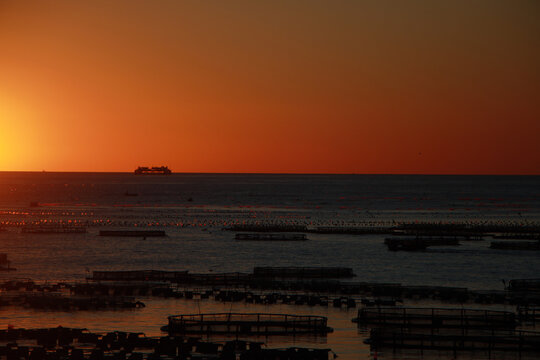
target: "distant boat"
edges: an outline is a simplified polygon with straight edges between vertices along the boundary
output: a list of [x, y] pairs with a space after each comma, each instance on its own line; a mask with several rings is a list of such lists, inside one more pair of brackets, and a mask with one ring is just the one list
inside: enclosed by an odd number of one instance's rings
[[172, 174], [172, 171], [166, 166], [162, 166], [158, 167], [138, 167], [134, 172], [135, 175], [168, 175]]

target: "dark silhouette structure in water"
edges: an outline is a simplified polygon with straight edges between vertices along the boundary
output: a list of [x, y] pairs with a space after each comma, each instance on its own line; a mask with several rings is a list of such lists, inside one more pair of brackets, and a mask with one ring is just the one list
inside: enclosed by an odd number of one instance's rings
[[134, 172], [135, 175], [168, 175], [172, 174], [172, 171], [166, 166], [162, 166], [158, 167], [138, 167]]

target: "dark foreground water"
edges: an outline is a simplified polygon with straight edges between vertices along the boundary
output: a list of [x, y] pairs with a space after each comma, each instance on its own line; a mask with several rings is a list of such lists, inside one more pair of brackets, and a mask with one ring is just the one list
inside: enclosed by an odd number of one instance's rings
[[[0, 234], [0, 252], [7, 253], [18, 271], [1, 277], [31, 278], [39, 281], [82, 280], [92, 270], [133, 270], [137, 269], [186, 270], [193, 272], [250, 272], [254, 266], [351, 266], [358, 276], [354, 281], [399, 282], [404, 284], [461, 286], [476, 289], [503, 289], [502, 279], [540, 277], [540, 254], [532, 251], [501, 251], [489, 249], [489, 241], [467, 242], [458, 247], [438, 248], [420, 253], [388, 252], [383, 243], [384, 235], [363, 236], [310, 234], [307, 242], [235, 242], [233, 232], [223, 231], [223, 227], [236, 223], [297, 224], [311, 226], [386, 225], [402, 221], [411, 221], [535, 223], [540, 221], [540, 177], [492, 176], [270, 175], [176, 174], [169, 176], [136, 176], [131, 174], [53, 173], [0, 173], [0, 220], [9, 230]], [[204, 311], [269, 312], [304, 313], [328, 316], [330, 325], [336, 330], [325, 338], [280, 338], [262, 339], [272, 346], [330, 347], [343, 359], [370, 358], [369, 347], [361, 342], [367, 337], [350, 322], [356, 312], [329, 308], [277, 305], [224, 304], [208, 301], [142, 299], [148, 307], [137, 311], [65, 312], [39, 312], [24, 309], [0, 308], [0, 327], [10, 324], [27, 327], [62, 326], [86, 327], [93, 331], [110, 330], [144, 331], [147, 335], [159, 335], [168, 315]], [[36, 222], [82, 223], [88, 227], [87, 234], [56, 234], [44, 235], [20, 233], [18, 226]], [[101, 229], [136, 228], [165, 229], [167, 238], [110, 238], [96, 236]], [[418, 353], [378, 354], [379, 358], [416, 358]], [[436, 353], [428, 356], [444, 359], [452, 358], [452, 354]]]

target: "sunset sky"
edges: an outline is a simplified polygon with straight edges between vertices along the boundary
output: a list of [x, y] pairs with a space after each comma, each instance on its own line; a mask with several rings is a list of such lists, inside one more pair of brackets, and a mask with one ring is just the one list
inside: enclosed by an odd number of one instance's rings
[[95, 1], [0, 0], [0, 171], [131, 171], [138, 166], [167, 165], [175, 172], [375, 173], [466, 174], [540, 174], [540, 1], [465, 0], [461, 1], [194, 1], [158, 0]]

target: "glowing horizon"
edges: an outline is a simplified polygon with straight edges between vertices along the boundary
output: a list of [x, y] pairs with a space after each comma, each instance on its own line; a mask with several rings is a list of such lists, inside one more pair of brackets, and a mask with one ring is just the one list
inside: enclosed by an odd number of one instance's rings
[[142, 1], [95, 1], [88, 3], [60, 0], [29, 3], [10, 0], [0, 0], [0, 171], [38, 171], [131, 172], [138, 166], [168, 166], [176, 173], [315, 173], [368, 174], [463, 174], [540, 175], [540, 70], [540, 47], [535, 45], [540, 34], [540, 3], [523, 1], [434, 2], [425, 0], [384, 4], [375, 1], [290, 3], [237, 1], [220, 3], [162, 1], [157, 5]]

